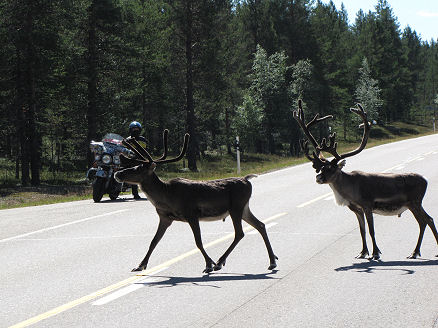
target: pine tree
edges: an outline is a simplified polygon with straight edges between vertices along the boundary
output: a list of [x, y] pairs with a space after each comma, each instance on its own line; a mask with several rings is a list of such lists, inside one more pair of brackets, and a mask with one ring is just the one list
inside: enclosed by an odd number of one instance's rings
[[[254, 114], [254, 119], [246, 122], [243, 126], [246, 130], [239, 130], [240, 137], [249, 132], [252, 136], [261, 132], [265, 138], [265, 142], [259, 138], [256, 143], [256, 150], [259, 152], [264, 150], [263, 144], [266, 144], [267, 151], [272, 154], [276, 153], [277, 149], [277, 141], [281, 136], [282, 127], [287, 118], [290, 114], [288, 111], [290, 102], [288, 98], [289, 86], [286, 79], [286, 75], [288, 68], [286, 64], [287, 57], [283, 52], [275, 53], [270, 56], [268, 56], [266, 51], [259, 45], [254, 56], [252, 72], [250, 76], [251, 84], [249, 88], [246, 92], [243, 105], [240, 109], [241, 121], [247, 120], [245, 119]], [[253, 137], [249, 138], [254, 141]]]
[[379, 117], [379, 110], [383, 103], [380, 97], [381, 90], [378, 86], [378, 81], [371, 77], [371, 71], [369, 67], [368, 62], [365, 57], [362, 62], [362, 66], [359, 70], [359, 77], [356, 88], [355, 92], [355, 96], [357, 101], [362, 104], [368, 115], [369, 120], [377, 121]]

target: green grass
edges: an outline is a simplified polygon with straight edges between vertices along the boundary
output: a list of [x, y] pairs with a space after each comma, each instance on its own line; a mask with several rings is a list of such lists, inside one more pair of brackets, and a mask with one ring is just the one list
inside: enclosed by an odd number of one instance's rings
[[[0, 209], [48, 204], [87, 199], [91, 199], [92, 192], [90, 186], [85, 183], [85, 172], [63, 172], [55, 173], [44, 171], [41, 174], [42, 185], [38, 187], [19, 187], [20, 180], [15, 179], [15, 168], [14, 163], [0, 157]], [[173, 164], [164, 165], [156, 170], [158, 176], [165, 180], [176, 177], [198, 180], [209, 180], [237, 176], [236, 169], [236, 155], [221, 154], [217, 152], [207, 152], [203, 158], [197, 162], [198, 172], [192, 172], [184, 168], [184, 161]], [[307, 159], [263, 154], [250, 154], [244, 153], [241, 158], [241, 170], [240, 177], [249, 174], [260, 174], [307, 162]], [[431, 128], [403, 123], [396, 123], [386, 127], [378, 126], [372, 126], [370, 137], [367, 148], [387, 143], [424, 135], [432, 134]], [[356, 148], [360, 141], [360, 134], [347, 142], [342, 141], [339, 135], [337, 138], [339, 142], [338, 152], [342, 153]]]

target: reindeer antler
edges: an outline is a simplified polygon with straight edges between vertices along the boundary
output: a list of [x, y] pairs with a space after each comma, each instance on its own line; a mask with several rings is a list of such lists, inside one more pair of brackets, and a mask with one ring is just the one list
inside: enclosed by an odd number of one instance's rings
[[176, 162], [182, 159], [184, 156], [187, 150], [190, 136], [187, 132], [184, 136], [184, 141], [183, 146], [179, 155], [176, 157], [172, 159], [164, 160], [158, 160], [154, 162], [157, 163], [163, 164], [166, 163]]
[[167, 150], [168, 144], [168, 135], [169, 131], [168, 129], [164, 129], [163, 132], [163, 155], [157, 160], [163, 160], [167, 157], [167, 153], [168, 149]]
[[[313, 162], [313, 167], [319, 172], [324, 163], [321, 159], [319, 155], [321, 151], [321, 147], [313, 136], [310, 131], [310, 127], [315, 124], [326, 120], [333, 117], [332, 115], [328, 115], [324, 117], [320, 118], [317, 113], [312, 120], [306, 124], [303, 111], [301, 98], [298, 102], [298, 110], [293, 112], [293, 116], [297, 121], [300, 126], [308, 139], [307, 141], [303, 140], [300, 140], [300, 145], [305, 155], [309, 160]], [[313, 156], [310, 156], [309, 153], [308, 140], [313, 144], [314, 150], [312, 153]], [[324, 145], [325, 143], [325, 139], [323, 139]]]
[[124, 139], [123, 142], [124, 145], [132, 150], [141, 158], [145, 161], [153, 162], [157, 164], [161, 164], [175, 162], [181, 160], [187, 151], [189, 138], [190, 137], [188, 133], [185, 134], [183, 147], [180, 154], [176, 158], [166, 160], [167, 154], [167, 149], [168, 141], [167, 143], [168, 135], [168, 131], [166, 128], [163, 132], [163, 144], [164, 148], [163, 155], [159, 159], [155, 160], [152, 157], [144, 147], [143, 147], [133, 138]]
[[367, 119], [367, 115], [362, 106], [360, 103], [356, 103], [357, 108], [350, 108], [350, 111], [358, 115], [362, 118], [363, 124], [360, 125], [364, 127], [363, 134], [360, 146], [354, 150], [350, 152], [343, 154], [339, 156], [339, 160], [347, 158], [355, 155], [361, 152], [365, 147], [366, 146], [370, 131], [370, 124]]
[[128, 148], [132, 150], [137, 156], [145, 161], [153, 162], [153, 160], [149, 153], [139, 144], [135, 138], [130, 137], [128, 138], [123, 140], [122, 143], [124, 145]]
[[310, 122], [306, 124], [305, 122], [301, 99], [299, 99], [298, 102], [298, 111], [293, 111], [293, 116], [297, 121], [308, 139], [313, 145], [316, 150], [319, 146], [319, 145], [316, 140], [310, 132], [310, 127], [315, 124], [321, 122], [325, 120], [333, 117], [332, 115], [328, 115], [324, 117], [320, 118], [318, 112], [315, 116]]
[[362, 140], [360, 146], [351, 152], [339, 155], [337, 151], [336, 133], [329, 134], [328, 138], [323, 138], [320, 145], [310, 132], [309, 127], [314, 124], [322, 121], [328, 118], [332, 118], [332, 114], [319, 119], [319, 114], [316, 114], [313, 120], [306, 124], [304, 120], [304, 117], [301, 100], [299, 100], [298, 103], [299, 110], [293, 112], [293, 116], [297, 121], [310, 142], [312, 143], [315, 149], [313, 152], [313, 157], [309, 155], [308, 141], [301, 141], [300, 144], [302, 149], [309, 160], [313, 162], [313, 167], [318, 170], [324, 164], [319, 155], [322, 152], [327, 152], [334, 156], [336, 162], [338, 161], [355, 155], [362, 151], [365, 147], [369, 136], [370, 129], [370, 125], [367, 120], [367, 116], [361, 104], [357, 103], [357, 108], [350, 108], [350, 111], [357, 114], [362, 118], [363, 122], [361, 125], [364, 129]]
[[[149, 154], [146, 154], [150, 156], [148, 158], [142, 151], [141, 153], [141, 149], [143, 149], [134, 138], [128, 137], [130, 138], [124, 139], [123, 138], [122, 144], [126, 147], [131, 150], [139, 157], [140, 161], [151, 161], [152, 159]], [[137, 146], [138, 144], [139, 149], [137, 149], [134, 145], [134, 140]]]
[[336, 136], [336, 132], [331, 133], [333, 134], [329, 134], [328, 139], [328, 144], [326, 138], [322, 138], [321, 145], [317, 149], [321, 152], [325, 152], [329, 153], [334, 156], [337, 160], [341, 159], [339, 154], [337, 152], [337, 143], [335, 140]]

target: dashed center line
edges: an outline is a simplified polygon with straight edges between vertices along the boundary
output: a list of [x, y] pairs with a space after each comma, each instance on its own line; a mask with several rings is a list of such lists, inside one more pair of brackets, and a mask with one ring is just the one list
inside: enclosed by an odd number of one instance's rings
[[[266, 225], [265, 226], [266, 229], [268, 229], [278, 224], [278, 222], [272, 222]], [[248, 235], [253, 235], [258, 233], [258, 231], [257, 230], [253, 230], [249, 232]]]
[[[41, 314], [16, 324], [10, 327], [11, 328], [26, 327], [41, 321], [59, 314], [63, 312], [85, 303], [113, 292], [121, 288], [123, 288], [139, 282], [145, 279], [144, 277], [152, 274], [165, 269], [171, 265], [200, 252], [197, 248], [196, 248], [150, 269], [145, 270], [136, 275], [121, 281], [92, 293], [67, 303]], [[204, 245], [204, 250], [212, 246], [223, 242], [230, 239], [234, 238], [234, 233], [231, 233], [224, 236]], [[286, 212], [282, 212], [261, 221], [265, 224], [288, 214]], [[121, 295], [113, 295], [114, 299], [125, 295], [138, 289], [138, 287], [131, 287], [119, 293]], [[245, 233], [253, 230], [254, 228], [250, 226], [243, 228]], [[112, 301], [109, 297], [108, 302]]]
[[[147, 277], [139, 280], [132, 284], [120, 289], [115, 292], [108, 295], [97, 300], [92, 303], [92, 305], [98, 306], [106, 304], [117, 299], [137, 290], [144, 287], [147, 283], [151, 283], [157, 281], [159, 278], [151, 276]], [[159, 270], [158, 270], [153, 273], [154, 274], [161, 272], [167, 269], [169, 267], [165, 267]]]

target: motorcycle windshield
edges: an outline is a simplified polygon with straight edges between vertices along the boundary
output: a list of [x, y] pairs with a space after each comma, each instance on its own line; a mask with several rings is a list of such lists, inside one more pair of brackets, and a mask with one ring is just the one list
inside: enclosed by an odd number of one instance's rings
[[122, 145], [123, 137], [117, 134], [113, 133], [108, 133], [103, 137], [102, 142], [115, 144], [116, 145]]

